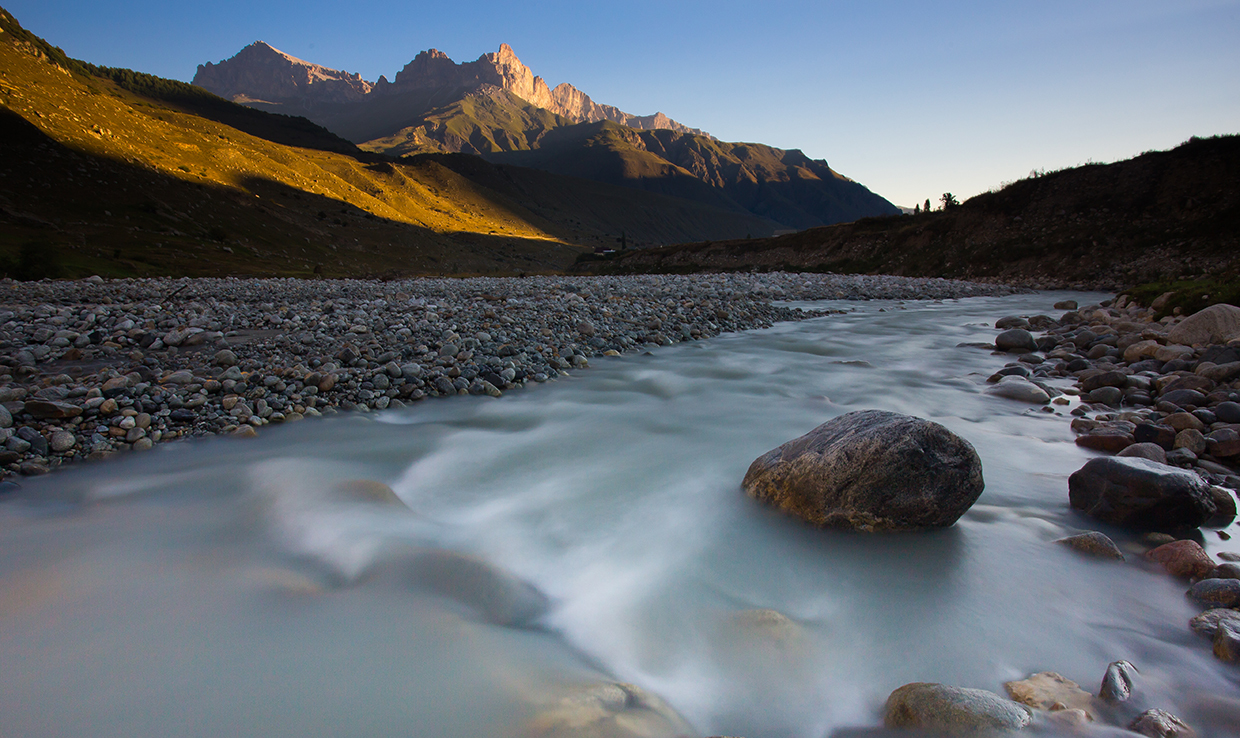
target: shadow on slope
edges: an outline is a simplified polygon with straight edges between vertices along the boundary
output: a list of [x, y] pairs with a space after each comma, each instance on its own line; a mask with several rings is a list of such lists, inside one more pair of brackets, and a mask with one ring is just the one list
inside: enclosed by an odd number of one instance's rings
[[618, 254], [602, 261], [587, 256], [576, 269], [596, 273], [671, 272], [766, 269], [901, 274], [1030, 283], [1046, 287], [1079, 286], [1113, 289], [1148, 282], [1217, 276], [1234, 280], [1240, 270], [1240, 135], [1193, 139], [1168, 152], [1152, 152], [1109, 165], [1093, 164], [1021, 180], [995, 192], [982, 194], [946, 211], [868, 219], [765, 240], [680, 245], [634, 254]]
[[547, 240], [466, 232], [445, 233], [379, 217], [343, 201], [299, 190], [282, 183], [258, 177], [247, 178], [237, 187], [188, 181], [115, 159], [83, 153], [58, 143], [16, 113], [0, 107], [0, 159], [6, 164], [0, 184], [0, 250], [12, 268], [23, 248], [40, 251], [53, 276], [203, 276], [390, 277], [436, 274], [510, 274], [558, 271], [573, 261], [581, 249]]

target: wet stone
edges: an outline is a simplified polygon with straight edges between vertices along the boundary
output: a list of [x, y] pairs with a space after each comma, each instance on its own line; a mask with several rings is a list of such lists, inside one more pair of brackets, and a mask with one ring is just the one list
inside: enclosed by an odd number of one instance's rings
[[1085, 713], [1087, 720], [1095, 720], [1093, 695], [1080, 688], [1078, 684], [1055, 672], [1040, 672], [1023, 680], [1004, 683], [1004, 687], [1010, 697], [1015, 701], [1026, 706], [1045, 711], [1079, 710]]
[[1145, 530], [1170, 530], [1198, 527], [1217, 512], [1207, 485], [1196, 474], [1140, 458], [1109, 457], [1092, 459], [1069, 477], [1069, 497], [1072, 507], [1105, 522]]
[[1123, 561], [1125, 557], [1113, 540], [1101, 532], [1091, 531], [1055, 540], [1054, 542], [1074, 550], [1080, 553], [1099, 558]]
[[1190, 599], [1205, 607], [1216, 608], [1235, 608], [1240, 607], [1240, 580], [1232, 579], [1206, 579], [1193, 584], [1188, 593]]
[[889, 728], [912, 728], [954, 734], [979, 734], [991, 731], [1020, 730], [1031, 723], [1031, 713], [1028, 708], [984, 690], [929, 683], [911, 683], [898, 688], [887, 699], [884, 714], [884, 725]]
[[1132, 457], [1145, 458], [1160, 463], [1167, 463], [1167, 452], [1159, 445], [1147, 442], [1145, 443], [1135, 443], [1121, 450], [1117, 455], [1123, 457]]
[[50, 446], [52, 451], [58, 453], [62, 453], [71, 449], [76, 445], [76, 437], [70, 432], [61, 430], [53, 432], [50, 441]]
[[1219, 620], [1213, 641], [1213, 655], [1223, 662], [1231, 664], [1240, 663], [1240, 623], [1233, 619]]
[[1208, 576], [1215, 567], [1214, 561], [1197, 542], [1189, 540], [1180, 540], [1160, 546], [1146, 553], [1146, 558], [1162, 565], [1167, 572], [1176, 577], [1187, 579], [1194, 579]]
[[1128, 725], [1128, 729], [1150, 738], [1195, 738], [1196, 734], [1189, 726], [1171, 713], [1158, 709], [1150, 709], [1140, 714]]
[[1189, 623], [1192, 631], [1208, 639], [1213, 640], [1220, 623], [1225, 621], [1232, 623], [1234, 627], [1240, 628], [1240, 610], [1228, 608], [1213, 608], [1192, 618]]
[[1135, 666], [1127, 661], [1121, 660], [1109, 664], [1102, 681], [1099, 694], [1101, 700], [1111, 703], [1122, 703], [1128, 701], [1132, 694], [1136, 679], [1139, 673]]

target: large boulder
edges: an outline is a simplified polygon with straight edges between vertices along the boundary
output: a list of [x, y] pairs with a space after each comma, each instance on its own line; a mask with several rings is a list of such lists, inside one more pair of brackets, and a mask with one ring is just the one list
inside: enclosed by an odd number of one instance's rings
[[1104, 522], [1144, 530], [1175, 530], [1200, 526], [1216, 512], [1209, 485], [1193, 472], [1137, 457], [1106, 457], [1092, 459], [1069, 477], [1069, 496], [1072, 507]]
[[845, 528], [870, 532], [925, 529], [950, 526], [978, 499], [984, 487], [980, 458], [969, 443], [935, 422], [887, 411], [867, 410], [842, 415], [754, 460], [742, 483], [748, 495], [821, 527]]
[[911, 683], [896, 689], [887, 700], [884, 713], [884, 725], [889, 728], [913, 728], [937, 734], [959, 735], [988, 734], [993, 732], [1021, 730], [1031, 722], [1032, 714], [1028, 708], [988, 691], [929, 683]]
[[1186, 345], [1223, 344], [1233, 338], [1240, 337], [1240, 307], [1220, 303], [1206, 308], [1186, 318], [1168, 331], [1167, 338], [1169, 343]]

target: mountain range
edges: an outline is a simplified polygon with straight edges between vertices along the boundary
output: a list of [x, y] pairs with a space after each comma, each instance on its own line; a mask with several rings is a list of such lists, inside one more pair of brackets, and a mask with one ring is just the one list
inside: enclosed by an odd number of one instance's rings
[[567, 82], [551, 88], [522, 63], [508, 44], [471, 62], [457, 63], [435, 48], [419, 53], [389, 82], [384, 75], [374, 82], [297, 58], [257, 41], [228, 60], [200, 65], [192, 83], [237, 103], [264, 110], [302, 115], [370, 152], [401, 156], [435, 153], [470, 153], [496, 163], [512, 164], [672, 196], [738, 214], [757, 215], [765, 224], [740, 235], [766, 235], [899, 212], [891, 203], [801, 152], [752, 143], [725, 143], [658, 113], [641, 117], [598, 102]]

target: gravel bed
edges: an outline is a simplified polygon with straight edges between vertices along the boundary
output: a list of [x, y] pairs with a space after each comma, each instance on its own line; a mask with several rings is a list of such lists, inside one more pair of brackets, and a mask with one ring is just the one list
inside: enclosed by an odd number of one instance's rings
[[5, 474], [38, 475], [68, 461], [105, 456], [179, 438], [226, 433], [249, 435], [261, 426], [341, 411], [371, 411], [401, 407], [427, 398], [464, 394], [497, 396], [528, 384], [546, 382], [605, 357], [818, 315], [776, 305], [772, 301], [830, 299], [941, 299], [1013, 293], [1008, 287], [936, 279], [770, 273], [727, 275], [425, 279], [386, 282], [349, 280], [171, 279], [0, 282], [0, 469]]

